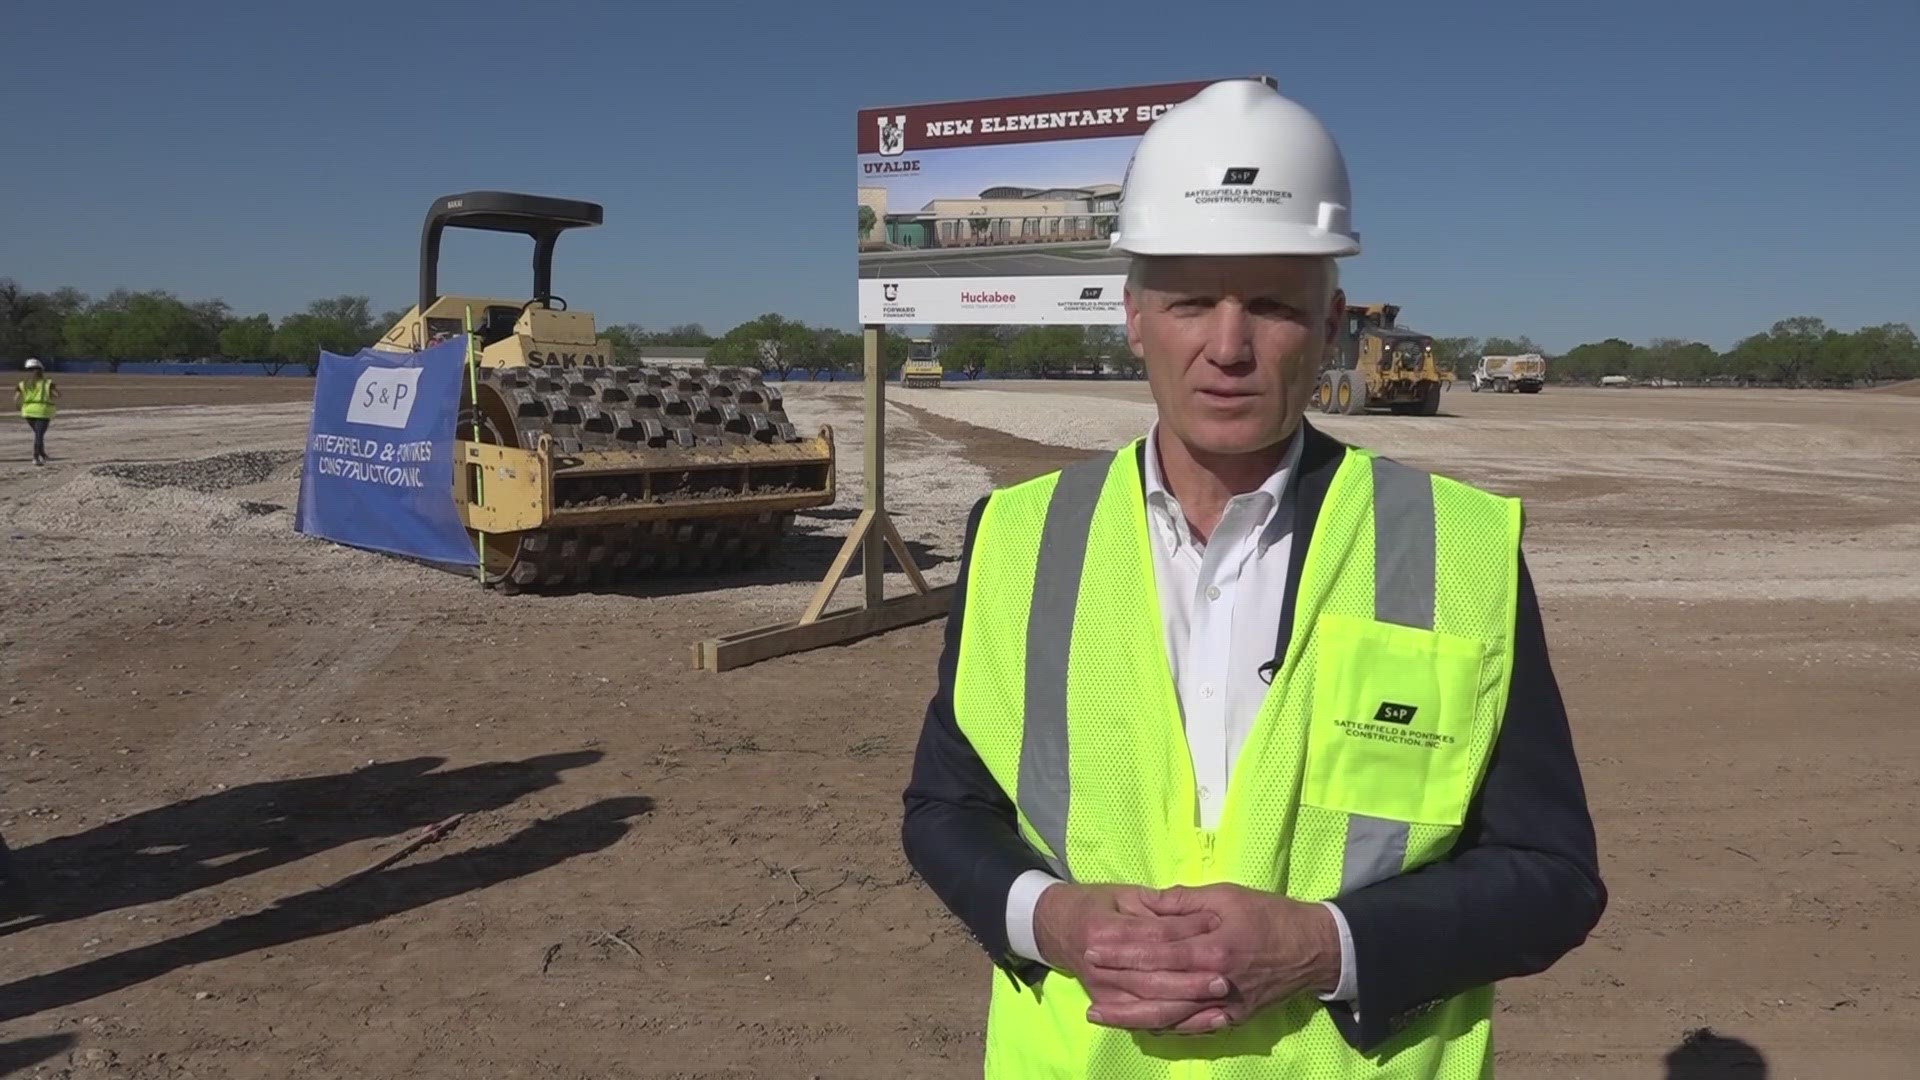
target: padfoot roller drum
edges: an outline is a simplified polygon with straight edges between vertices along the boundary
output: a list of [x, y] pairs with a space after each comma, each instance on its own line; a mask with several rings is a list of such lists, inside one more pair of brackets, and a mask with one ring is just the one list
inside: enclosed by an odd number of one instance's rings
[[[831, 434], [801, 437], [785, 414], [780, 393], [752, 369], [639, 366], [540, 368], [513, 366], [479, 370], [479, 444], [462, 447], [470, 465], [495, 464], [457, 493], [473, 525], [491, 527], [486, 542], [487, 580], [509, 587], [576, 586], [640, 575], [762, 566], [772, 555], [798, 509], [833, 501]], [[485, 447], [515, 448], [528, 453], [517, 472]], [[472, 440], [475, 416], [470, 401], [464, 401], [457, 434]]]

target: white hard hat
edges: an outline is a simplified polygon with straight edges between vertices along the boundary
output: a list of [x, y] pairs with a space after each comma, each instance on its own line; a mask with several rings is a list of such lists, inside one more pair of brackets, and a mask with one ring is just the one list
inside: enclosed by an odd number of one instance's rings
[[43, 369], [43, 364], [38, 358], [29, 358], [24, 362], [24, 367], [28, 369]]
[[1309, 111], [1259, 80], [1228, 80], [1212, 84], [1160, 116], [1142, 136], [1127, 170], [1111, 249], [1141, 255], [1183, 254], [1347, 256], [1360, 253], [1359, 234], [1351, 228], [1349, 179], [1341, 151], [1323, 124]]

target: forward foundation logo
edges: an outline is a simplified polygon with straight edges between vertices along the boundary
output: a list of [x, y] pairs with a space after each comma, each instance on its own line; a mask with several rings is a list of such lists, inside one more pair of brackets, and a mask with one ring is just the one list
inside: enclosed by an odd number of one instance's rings
[[881, 116], [876, 118], [878, 129], [878, 153], [883, 156], [896, 156], [904, 152], [905, 113], [891, 116]]

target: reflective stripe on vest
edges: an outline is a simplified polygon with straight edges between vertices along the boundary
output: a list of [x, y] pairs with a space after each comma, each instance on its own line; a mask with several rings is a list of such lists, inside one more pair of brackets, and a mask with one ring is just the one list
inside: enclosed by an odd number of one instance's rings
[[[1291, 639], [1258, 718], [1235, 764], [1219, 828], [1208, 834], [1195, 825], [1194, 779], [1164, 645], [1136, 445], [993, 494], [981, 519], [972, 555], [954, 697], [956, 721], [1016, 806], [1022, 834], [1061, 878], [1161, 886], [1227, 881], [1304, 900], [1326, 899], [1445, 856], [1461, 829], [1499, 725], [1508, 677], [1519, 529], [1519, 504], [1353, 449], [1339, 465], [1305, 554]], [[1057, 972], [1038, 995], [996, 978], [988, 1028], [988, 1076], [1219, 1077], [1435, 1078], [1477, 1075], [1486, 1064], [1492, 990], [1482, 987], [1435, 1006], [1402, 1033], [1408, 1044], [1383, 1063], [1351, 1052], [1312, 997], [1300, 996], [1222, 1034], [1194, 1037], [1132, 1035], [1086, 1023], [1084, 989]]]

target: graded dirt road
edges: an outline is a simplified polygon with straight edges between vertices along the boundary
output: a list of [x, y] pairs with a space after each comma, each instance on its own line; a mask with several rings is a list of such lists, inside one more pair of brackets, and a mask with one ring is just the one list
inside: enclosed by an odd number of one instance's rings
[[[49, 467], [27, 464], [24, 426], [0, 424], [0, 722], [0, 830], [36, 891], [0, 912], [0, 1075], [184, 1077], [960, 1077], [976, 1075], [989, 966], [907, 869], [898, 847], [899, 799], [944, 627], [940, 622], [716, 676], [690, 670], [693, 641], [797, 614], [860, 505], [859, 400], [855, 383], [788, 386], [789, 410], [803, 429], [831, 422], [843, 451], [839, 505], [803, 519], [783, 568], [597, 595], [502, 597], [451, 576], [291, 534], [305, 407], [299, 380], [182, 380], [157, 387], [70, 378]], [[1599, 826], [1612, 906], [1591, 941], [1548, 974], [1504, 985], [1496, 1024], [1502, 1077], [1760, 1076], [1663, 1064], [1688, 1032], [1705, 1027], [1749, 1045], [1776, 1077], [1908, 1077], [1920, 1045], [1920, 932], [1910, 899], [1920, 884], [1920, 750], [1909, 717], [1920, 686], [1920, 401], [1903, 395], [1551, 390], [1535, 398], [1449, 393], [1441, 418], [1317, 418], [1332, 433], [1528, 498], [1530, 555]], [[1017, 480], [1143, 432], [1151, 413], [1140, 385], [965, 386], [891, 394], [888, 469], [892, 507], [934, 581], [951, 580], [965, 510], [991, 483]], [[449, 836], [375, 872], [343, 881], [438, 821], [466, 814]]]

